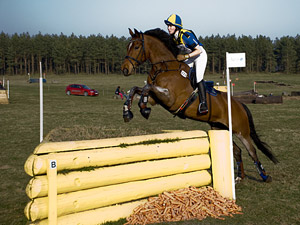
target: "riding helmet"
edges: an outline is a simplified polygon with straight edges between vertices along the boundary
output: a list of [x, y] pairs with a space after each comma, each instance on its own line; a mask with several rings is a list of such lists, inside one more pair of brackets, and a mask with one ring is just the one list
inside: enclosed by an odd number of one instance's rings
[[184, 28], [182, 26], [182, 21], [181, 19], [178, 15], [174, 14], [173, 14], [171, 15], [166, 19], [168, 20], [164, 20], [165, 24], [168, 25], [173, 25], [179, 28], [180, 29]]

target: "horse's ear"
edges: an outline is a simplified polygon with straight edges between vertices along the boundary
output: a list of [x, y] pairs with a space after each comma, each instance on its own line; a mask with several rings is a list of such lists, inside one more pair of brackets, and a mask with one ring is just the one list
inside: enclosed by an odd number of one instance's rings
[[129, 32], [132, 37], [134, 37], [134, 35], [133, 31], [129, 28], [128, 27], [129, 31]]
[[135, 29], [134, 29], [136, 37], [137, 36], [141, 35], [140, 34], [139, 31], [138, 31]]

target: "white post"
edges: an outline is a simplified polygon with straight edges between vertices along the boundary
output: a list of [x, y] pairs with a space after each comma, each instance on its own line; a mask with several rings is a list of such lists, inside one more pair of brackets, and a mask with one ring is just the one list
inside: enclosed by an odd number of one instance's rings
[[226, 63], [227, 83], [227, 89], [228, 109], [228, 113], [229, 129], [230, 153], [230, 157], [232, 165], [231, 168], [232, 179], [232, 183], [233, 199], [236, 199], [235, 190], [234, 170], [233, 148], [232, 128], [232, 124], [231, 105], [230, 84], [230, 81], [229, 68], [234, 67], [245, 67], [246, 65], [246, 57], [245, 53], [230, 53], [226, 52]]
[[7, 80], [7, 96], [9, 100], [9, 90], [10, 92], [9, 80]]
[[231, 91], [230, 84], [230, 79], [228, 61], [228, 52], [226, 52], [226, 63], [227, 61], [226, 68], [227, 86], [227, 92], [228, 110], [228, 114], [229, 132], [229, 139], [230, 155], [231, 167], [232, 185], [233, 200], [235, 200], [236, 199], [235, 190], [234, 171], [234, 167], [233, 152], [233, 145], [232, 128], [232, 124], [231, 105], [231, 98], [230, 89]]
[[2, 84], [4, 88], [5, 86], [5, 79], [3, 75], [3, 81]]
[[42, 69], [42, 65], [40, 61], [40, 77], [39, 81], [40, 85], [40, 142], [44, 141], [43, 140], [43, 84]]

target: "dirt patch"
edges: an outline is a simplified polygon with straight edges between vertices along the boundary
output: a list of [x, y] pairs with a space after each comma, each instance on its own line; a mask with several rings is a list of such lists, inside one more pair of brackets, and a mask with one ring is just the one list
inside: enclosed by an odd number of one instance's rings
[[7, 165], [1, 165], [0, 168], [0, 170], [6, 170], [11, 169], [14, 167]]
[[256, 83], [262, 83], [273, 84], [277, 86], [290, 86], [292, 85], [277, 82], [275, 81], [256, 81]]
[[283, 99], [286, 100], [300, 100], [300, 96], [283, 96]]

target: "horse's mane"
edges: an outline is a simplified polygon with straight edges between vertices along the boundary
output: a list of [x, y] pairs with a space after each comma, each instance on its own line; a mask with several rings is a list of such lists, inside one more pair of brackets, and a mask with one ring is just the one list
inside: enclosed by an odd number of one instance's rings
[[175, 57], [178, 55], [179, 49], [177, 48], [175, 43], [173, 39], [168, 33], [163, 30], [159, 28], [155, 28], [157, 29], [152, 29], [145, 32], [143, 33], [146, 35], [148, 35], [156, 38], [163, 42], [163, 43], [172, 53]]

